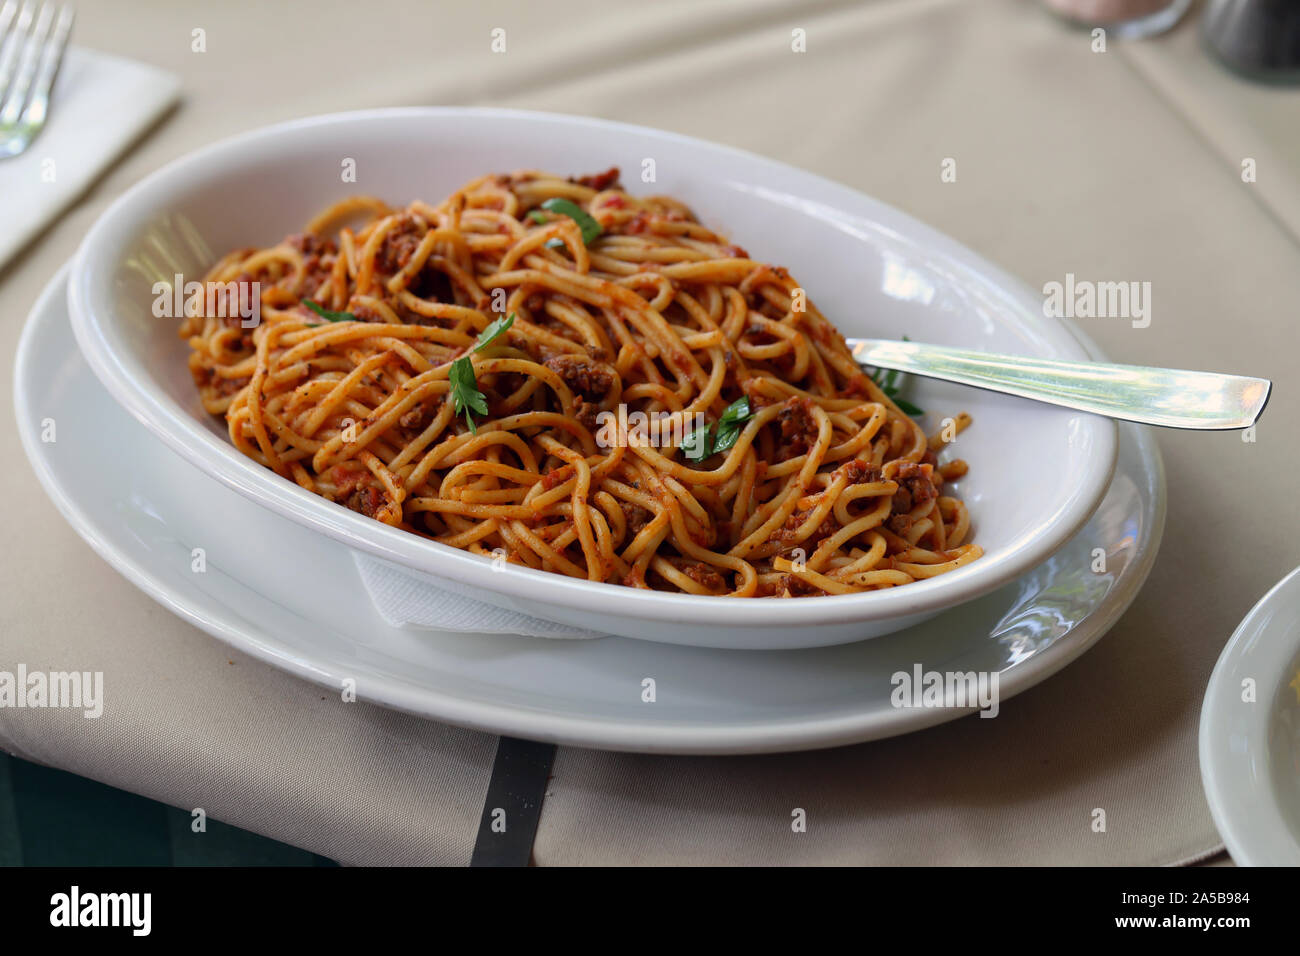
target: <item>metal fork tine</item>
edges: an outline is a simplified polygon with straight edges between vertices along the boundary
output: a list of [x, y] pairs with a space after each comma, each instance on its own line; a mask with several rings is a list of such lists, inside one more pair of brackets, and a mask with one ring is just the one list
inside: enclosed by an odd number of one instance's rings
[[35, 11], [35, 7], [31, 0], [26, 0], [17, 19], [17, 23], [12, 23], [14, 3], [6, 3], [5, 12], [9, 14], [9, 23], [3, 24], [7, 27], [12, 24], [13, 29], [0, 37], [0, 103], [6, 97], [18, 55], [21, 51], [23, 38], [29, 30]]
[[53, 19], [53, 5], [46, 3], [41, 6], [35, 29], [29, 36], [25, 45], [15, 79], [4, 103], [0, 110], [0, 127], [16, 123], [22, 113], [37, 67], [41, 52], [49, 33]]
[[18, 7], [16, 0], [7, 0], [0, 9], [0, 46], [2, 46], [7, 36], [10, 27], [16, 15]]
[[23, 114], [22, 122], [37, 127], [43, 124], [47, 114], [50, 91], [57, 73], [76, 14], [70, 5], [65, 4], [61, 8], [52, 34], [43, 49], [29, 104]]

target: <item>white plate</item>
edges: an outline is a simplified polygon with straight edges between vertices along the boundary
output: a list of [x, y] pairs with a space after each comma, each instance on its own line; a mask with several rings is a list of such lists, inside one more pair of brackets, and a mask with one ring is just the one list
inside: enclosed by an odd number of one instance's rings
[[[1199, 754], [1204, 788], [1214, 821], [1234, 861], [1239, 865], [1300, 866], [1300, 571], [1298, 567], [1268, 592], [1245, 617], [1225, 647], [1212, 674], [1202, 708], [1199, 735]], [[1253, 700], [1247, 700], [1247, 680], [1253, 684]]]
[[[797, 651], [732, 651], [682, 647], [622, 639], [560, 641], [399, 629], [386, 626], [363, 593], [349, 548], [258, 507], [180, 459], [110, 400], [74, 345], [62, 294], [66, 269], [48, 286], [23, 331], [15, 372], [15, 401], [21, 440], [43, 485], [72, 526], [127, 578], [176, 614], [247, 653], [327, 687], [355, 677], [361, 698], [452, 723], [499, 733], [597, 748], [674, 753], [770, 752], [825, 747], [896, 735], [951, 719], [965, 710], [891, 706], [891, 675], [920, 663], [926, 671], [998, 671], [1004, 700], [1058, 671], [1101, 637], [1136, 595], [1154, 560], [1164, 521], [1164, 479], [1158, 451], [1145, 431], [1124, 425], [1117, 474], [1102, 504], [1080, 534], [1042, 566], [995, 592], [905, 631], [858, 644]], [[50, 416], [58, 422], [58, 442], [40, 442], [41, 421]], [[191, 572], [191, 549], [205, 548], [208, 572]], [[656, 680], [657, 702], [641, 702], [644, 678]], [[1106, 551], [1107, 573], [1090, 571], [1098, 546]], [[281, 552], [311, 556], [310, 562], [280, 560]]]
[[[1116, 427], [1106, 418], [922, 379], [913, 395], [936, 428], [942, 416], [970, 410], [976, 423], [960, 437], [955, 453], [971, 462], [971, 472], [955, 485], [969, 506], [983, 558], [946, 575], [884, 591], [792, 601], [763, 601], [662, 593], [582, 580], [513, 565], [493, 574], [488, 559], [388, 527], [315, 496], [237, 453], [221, 424], [201, 409], [172, 319], [153, 319], [154, 279], [179, 274], [197, 281], [218, 254], [233, 247], [274, 243], [349, 191], [378, 193], [392, 202], [439, 198], [486, 171], [538, 166], [568, 173], [621, 165], [636, 192], [663, 192], [682, 199], [762, 260], [789, 266], [840, 331], [1066, 359], [1086, 359], [1086, 352], [1059, 321], [1043, 317], [1042, 297], [951, 240], [891, 208], [845, 187], [762, 157], [654, 130], [589, 119], [514, 111], [444, 108], [336, 114], [270, 127], [209, 147], [151, 175], [115, 202], [88, 233], [77, 257], [69, 294], [74, 330], [88, 361], [116, 400], [199, 469], [284, 517], [421, 574], [450, 590], [532, 615], [602, 632], [702, 646], [792, 648], [855, 641], [889, 632], [997, 588], [1041, 563], [1082, 526], [1103, 496], [1116, 458]], [[644, 158], [655, 159], [658, 178], [652, 187], [636, 182]], [[343, 157], [356, 160], [357, 185], [339, 181]]]

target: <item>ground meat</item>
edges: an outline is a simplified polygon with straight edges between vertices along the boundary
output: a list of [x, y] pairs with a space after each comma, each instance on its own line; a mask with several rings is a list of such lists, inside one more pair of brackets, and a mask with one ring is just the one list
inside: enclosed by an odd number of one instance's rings
[[370, 306], [359, 303], [347, 310], [352, 315], [359, 321], [369, 323], [385, 323], [389, 320], [376, 309]]
[[793, 539], [796, 531], [807, 518], [808, 512], [796, 509], [787, 519], [783, 526], [772, 533], [771, 541], [783, 544]]
[[335, 484], [335, 499], [351, 510], [372, 518], [381, 510], [386, 501], [384, 490], [368, 471], [353, 463], [336, 465], [326, 475]]
[[612, 367], [580, 355], [567, 353], [549, 358], [543, 363], [563, 379], [569, 388], [586, 400], [598, 401], [606, 396], [613, 385], [616, 373]]
[[878, 482], [882, 480], [882, 472], [877, 466], [859, 459], [852, 459], [838, 470], [847, 476], [848, 485]]
[[741, 382], [741, 389], [749, 403], [751, 410], [755, 412], [769, 404], [772, 404], [772, 399], [768, 398], [761, 390], [761, 378], [748, 378]]
[[385, 503], [384, 491], [374, 484], [366, 483], [359, 487], [343, 503], [350, 509], [373, 519]]
[[904, 513], [891, 516], [886, 523], [889, 530], [900, 537], [906, 538], [912, 530], [913, 521], [909, 514]]
[[415, 405], [399, 418], [399, 425], [404, 428], [410, 429], [417, 432], [422, 432], [430, 423], [436, 415], [443, 402], [443, 398], [429, 399]]
[[231, 378], [217, 375], [214, 368], [201, 367], [193, 371], [193, 377], [196, 385], [200, 387], [210, 386], [218, 397], [227, 397], [236, 393], [246, 386], [250, 382], [250, 377]]
[[618, 167], [614, 166], [601, 173], [586, 175], [579, 177], [571, 177], [568, 181], [599, 191], [605, 190], [613, 186], [618, 186], [620, 171]]
[[328, 479], [335, 485], [336, 496], [340, 497], [350, 494], [367, 474], [366, 470], [357, 468], [355, 464], [351, 466], [344, 464], [333, 466], [327, 474]]
[[812, 540], [817, 542], [836, 533], [842, 527], [832, 510], [814, 532]]
[[723, 577], [712, 567], [702, 563], [693, 563], [682, 566], [680, 570], [690, 578], [712, 592], [720, 592], [726, 589], [726, 583]]
[[599, 427], [598, 416], [602, 410], [599, 405], [584, 400], [575, 410], [575, 420], [590, 431], [595, 432]]
[[900, 486], [893, 499], [892, 511], [896, 514], [906, 513], [921, 504], [929, 501], [936, 497], [937, 493], [932, 480], [933, 466], [929, 464], [919, 464], [905, 461], [897, 470], [893, 478]]
[[806, 454], [816, 441], [819, 429], [813, 414], [813, 403], [807, 398], [791, 397], [784, 404], [776, 419], [781, 431], [781, 439], [776, 452], [776, 461], [783, 461]]
[[391, 275], [401, 270], [409, 261], [427, 231], [425, 224], [414, 216], [409, 214], [403, 214], [396, 225], [385, 235], [376, 257], [376, 266], [381, 272]]
[[788, 573], [781, 580], [777, 596], [784, 597], [798, 597], [822, 594], [820, 589], [798, 577]]
[[900, 485], [892, 500], [891, 509], [894, 514], [905, 514], [911, 511], [913, 504], [910, 491]]
[[285, 243], [306, 257], [321, 256], [328, 254], [337, 254], [337, 247], [333, 239], [314, 233], [304, 233], [292, 234], [285, 239]]
[[[775, 531], [771, 537], [771, 541], [783, 544], [794, 541], [797, 531], [808, 519], [811, 511], [797, 510], [789, 516], [783, 526]], [[838, 531], [841, 525], [831, 512], [801, 545], [815, 547], [816, 543]]]
[[285, 242], [304, 256], [304, 277], [301, 295], [310, 299], [327, 282], [332, 272], [338, 253], [337, 247], [333, 240], [313, 233], [299, 233], [287, 237]]
[[[451, 303], [457, 302], [452, 282], [449, 276], [433, 266], [432, 260], [436, 257], [432, 256], [411, 280], [408, 287], [412, 294], [430, 301]], [[412, 316], [411, 324], [434, 325], [436, 320], [422, 316]]]
[[624, 505], [624, 510], [627, 523], [626, 539], [630, 541], [654, 519], [654, 513], [643, 507], [635, 504]]
[[740, 387], [740, 383], [737, 378], [737, 374], [740, 367], [740, 363], [737, 354], [729, 348], [723, 352], [723, 362], [724, 370], [723, 388], [730, 391]]

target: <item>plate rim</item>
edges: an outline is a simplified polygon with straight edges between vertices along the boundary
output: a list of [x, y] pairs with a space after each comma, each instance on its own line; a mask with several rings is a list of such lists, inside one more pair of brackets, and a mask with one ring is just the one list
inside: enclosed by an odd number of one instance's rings
[[[96, 242], [113, 224], [112, 215], [169, 178], [261, 138], [344, 122], [401, 117], [512, 119], [573, 124], [597, 129], [633, 132], [744, 159], [841, 194], [848, 194], [910, 227], [910, 239], [919, 239], [955, 266], [977, 273], [982, 284], [1010, 300], [1027, 302], [1031, 292], [1025, 284], [972, 249], [901, 210], [849, 186], [769, 157], [695, 137], [611, 120], [540, 111], [455, 106], [449, 107], [397, 107], [330, 113], [296, 119], [247, 131], [185, 154], [146, 177], [112, 203], [91, 227], [77, 252], [68, 294], [73, 330], [87, 362], [113, 398], [173, 450], [203, 472], [258, 504], [347, 546], [464, 587], [482, 586], [485, 558], [430, 543], [341, 509], [322, 508], [320, 498], [236, 455], [215, 436], [177, 414], [163, 395], [132, 383], [131, 372], [108, 344], [105, 324], [92, 317], [89, 261]], [[909, 587], [862, 594], [825, 596], [817, 602], [765, 602], [755, 608], [726, 597], [613, 592], [608, 586], [513, 566], [504, 569], [510, 597], [590, 616], [638, 617], [654, 622], [739, 630], [749, 627], [819, 627], [876, 622], [946, 610], [996, 590], [1040, 564], [1086, 525], [1107, 492], [1119, 453], [1116, 422], [1086, 414], [1083, 418], [1097, 447], [1097, 459], [1106, 462], [1073, 495], [1058, 502], [1047, 533], [1032, 535], [991, 571], [977, 563]], [[1064, 319], [1036, 315], [1034, 328], [1088, 353]]]
[[[362, 699], [421, 717], [490, 733], [544, 739], [559, 744], [614, 751], [688, 755], [752, 754], [807, 751], [854, 744], [911, 733], [964, 716], [965, 710], [936, 708], [902, 709], [887, 723], [877, 715], [859, 713], [811, 720], [795, 719], [777, 726], [743, 723], [677, 724], [619, 723], [462, 698], [429, 689], [393, 674]], [[15, 360], [14, 395], [21, 444], [45, 492], [62, 516], [107, 564], [160, 605], [211, 636], [270, 665], [321, 686], [337, 689], [338, 680], [332, 672], [286, 651], [272, 638], [246, 632], [233, 622], [235, 615], [211, 615], [195, 610], [132, 556], [107, 537], [59, 482], [31, 432], [31, 403], [23, 386], [28, 380], [32, 346], [42, 324], [57, 319], [56, 309], [67, 307], [60, 294], [74, 262], [68, 261], [49, 282], [28, 315], [21, 334]], [[1070, 636], [1001, 673], [999, 694], [1004, 701], [1056, 674], [1098, 642], [1131, 605], [1145, 583], [1161, 546], [1167, 499], [1162, 458], [1152, 434], [1133, 425], [1132, 432], [1143, 460], [1151, 464], [1151, 531], [1146, 547], [1136, 555], [1125, 587], [1112, 594], [1085, 620], [1097, 622], [1084, 634]], [[1071, 329], [1083, 346], [1098, 355], [1100, 351], [1081, 330]], [[157, 440], [150, 430], [141, 428], [140, 440]], [[708, 653], [747, 653], [715, 650]]]
[[[1198, 729], [1198, 752], [1203, 788], [1214, 824], [1235, 864], [1249, 866], [1300, 865], [1300, 839], [1279, 811], [1272, 786], [1243, 786], [1232, 781], [1249, 781], [1252, 759], [1263, 756], [1253, 749], [1249, 753], [1236, 752], [1231, 745], [1231, 728], [1246, 729], [1248, 741], [1267, 740], [1273, 698], [1258, 698], [1247, 719], [1237, 711], [1229, 712], [1229, 702], [1237, 697], [1237, 691], [1229, 682], [1230, 673], [1241, 659], [1246, 645], [1267, 633], [1270, 605], [1283, 599], [1300, 607], [1300, 567], [1296, 567], [1268, 589], [1244, 616], [1225, 645], [1213, 669], [1202, 704]], [[1273, 664], [1279, 671], [1300, 653], [1300, 647], [1258, 640], [1256, 646], [1262, 653], [1262, 671], [1274, 674]], [[1263, 759], [1265, 782], [1272, 782], [1272, 765]], [[1277, 835], [1285, 834], [1290, 842], [1282, 844]], [[1247, 790], [1255, 799], [1246, 798]]]

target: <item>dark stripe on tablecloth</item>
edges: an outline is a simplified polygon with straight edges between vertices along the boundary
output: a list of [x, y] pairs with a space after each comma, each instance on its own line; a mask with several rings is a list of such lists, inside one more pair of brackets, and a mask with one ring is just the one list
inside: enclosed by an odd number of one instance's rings
[[528, 866], [531, 860], [532, 849], [556, 749], [555, 745], [501, 736], [498, 745], [470, 866]]

